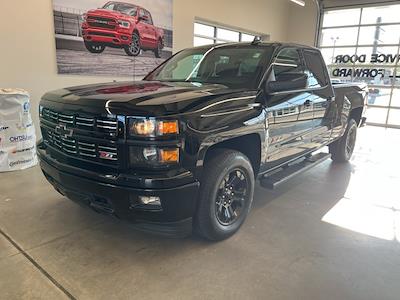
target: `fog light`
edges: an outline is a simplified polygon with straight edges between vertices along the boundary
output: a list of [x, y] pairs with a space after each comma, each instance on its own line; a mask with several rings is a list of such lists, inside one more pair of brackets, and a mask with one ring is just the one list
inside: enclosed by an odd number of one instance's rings
[[161, 202], [160, 197], [154, 196], [139, 196], [139, 202], [144, 205], [159, 206], [161, 206]]

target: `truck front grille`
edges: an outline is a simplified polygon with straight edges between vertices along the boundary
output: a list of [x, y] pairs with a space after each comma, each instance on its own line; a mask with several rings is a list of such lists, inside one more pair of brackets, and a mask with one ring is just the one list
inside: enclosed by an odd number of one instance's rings
[[118, 165], [118, 152], [117, 142], [119, 125], [116, 117], [98, 117], [86, 115], [85, 116], [58, 112], [47, 108], [43, 108], [41, 118], [41, 126], [43, 138], [45, 144], [52, 147], [61, 152], [73, 157], [100, 163], [105, 164]]
[[48, 146], [52, 146], [65, 153], [70, 155], [77, 156], [84, 159], [88, 159], [93, 161], [106, 162], [113, 163], [118, 161], [118, 153], [117, 146], [112, 144], [101, 142], [103, 143], [99, 143], [95, 142], [79, 137], [66, 137], [59, 134], [52, 130], [47, 130], [44, 134], [44, 141]]
[[117, 23], [114, 19], [101, 17], [92, 16], [88, 16], [87, 19], [88, 24], [92, 27], [102, 28], [111, 29], [115, 29], [117, 25]]
[[109, 134], [111, 136], [116, 136], [118, 132], [118, 123], [115, 117], [114, 118], [106, 117], [101, 117], [81, 116], [73, 114], [67, 114], [56, 112], [47, 108], [43, 108], [42, 113], [42, 118], [56, 124], [64, 124], [71, 128], [76, 128], [91, 131], [97, 131]]

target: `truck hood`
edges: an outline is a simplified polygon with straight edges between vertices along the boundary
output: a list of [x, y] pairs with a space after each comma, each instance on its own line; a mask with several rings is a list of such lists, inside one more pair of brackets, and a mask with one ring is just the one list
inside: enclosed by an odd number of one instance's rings
[[115, 18], [125, 18], [129, 17], [128, 15], [120, 13], [121, 12], [104, 9], [96, 9], [94, 10], [89, 10], [87, 13], [88, 16], [97, 16]]
[[215, 84], [205, 84], [182, 82], [138, 81], [140, 82], [124, 82], [90, 85], [61, 89], [44, 94], [42, 103], [46, 102], [50, 105], [62, 110], [80, 110], [85, 111], [84, 107], [104, 113], [115, 114], [125, 114], [143, 116], [166, 116], [181, 113], [190, 112], [202, 109], [211, 103], [232, 98], [243, 98], [247, 104], [257, 91], [249, 91], [245, 90], [231, 89], [223, 85]]

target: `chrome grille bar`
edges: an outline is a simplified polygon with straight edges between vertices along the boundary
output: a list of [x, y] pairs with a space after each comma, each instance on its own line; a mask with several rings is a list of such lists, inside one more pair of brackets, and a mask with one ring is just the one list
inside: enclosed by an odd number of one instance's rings
[[[114, 143], [108, 144], [107, 138], [117, 137], [118, 123], [116, 117], [93, 117], [86, 115], [80, 116], [76, 114], [60, 112], [54, 111], [48, 108], [43, 108], [41, 118], [58, 126], [59, 125], [71, 130], [72, 136], [64, 135], [61, 129], [61, 134], [56, 132], [54, 128], [48, 125], [43, 127], [44, 139], [47, 145], [52, 146], [67, 154], [73, 155], [74, 157], [97, 162], [107, 163], [115, 165], [118, 160], [118, 149]], [[101, 142], [93, 142], [93, 137], [86, 136], [85, 132], [80, 133], [78, 130], [74, 132], [74, 128], [89, 131], [107, 133]]]

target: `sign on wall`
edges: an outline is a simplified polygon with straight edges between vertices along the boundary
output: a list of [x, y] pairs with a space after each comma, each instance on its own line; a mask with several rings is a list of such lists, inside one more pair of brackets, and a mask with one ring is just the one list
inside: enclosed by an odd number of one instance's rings
[[367, 54], [361, 53], [359, 54], [344, 54], [333, 56], [331, 62], [328, 66], [331, 77], [343, 81], [351, 81], [364, 82], [370, 85], [400, 85], [400, 74], [399, 69], [396, 68], [400, 61], [400, 54], [396, 53], [377, 53]]
[[357, 65], [366, 63], [371, 66], [365, 68], [361, 67], [353, 68], [355, 67], [337, 67], [333, 68], [331, 73], [333, 77], [345, 77], [366, 78], [370, 78], [383, 77], [387, 76], [389, 78], [400, 78], [400, 75], [395, 75], [391, 72], [384, 68], [380, 67], [382, 65], [391, 64], [395, 64], [399, 63], [400, 59], [400, 54], [382, 54], [372, 54], [368, 59], [366, 54], [356, 55], [337, 55], [335, 58], [334, 64], [345, 64], [343, 65], [353, 64]]
[[172, 0], [124, 0], [120, 1], [92, 0], [53, 0], [53, 6], [58, 74], [114, 76], [123, 76], [142, 77], [172, 55], [172, 41], [173, 37], [172, 24]]

